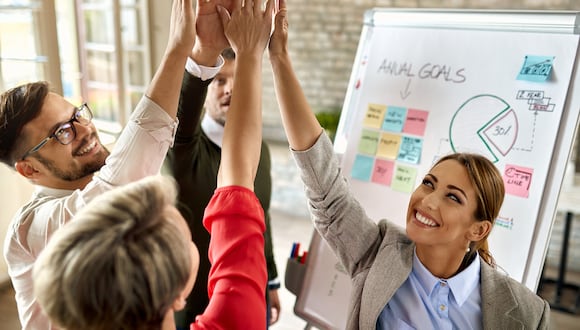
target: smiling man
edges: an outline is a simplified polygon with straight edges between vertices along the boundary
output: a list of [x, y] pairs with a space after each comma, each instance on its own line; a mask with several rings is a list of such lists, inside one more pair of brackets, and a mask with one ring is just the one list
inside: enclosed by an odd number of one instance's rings
[[[19, 316], [23, 329], [50, 329], [54, 328], [38, 306], [33, 290], [32, 271], [34, 263], [54, 233], [66, 223], [93, 198], [115, 187], [158, 173], [168, 148], [172, 145], [177, 125], [176, 115], [182, 71], [195, 40], [195, 17], [191, 0], [173, 0], [169, 39], [163, 59], [145, 94], [136, 107], [110, 155], [98, 139], [97, 130], [92, 122], [93, 115], [89, 106], [85, 104], [75, 106], [61, 96], [50, 91], [49, 83], [35, 82], [21, 85], [0, 94], [0, 160], [35, 185], [35, 191], [30, 201], [19, 210], [12, 220], [4, 242], [4, 256], [8, 265], [8, 271], [15, 290]], [[209, 2], [204, 2], [204, 6], [210, 6]]]

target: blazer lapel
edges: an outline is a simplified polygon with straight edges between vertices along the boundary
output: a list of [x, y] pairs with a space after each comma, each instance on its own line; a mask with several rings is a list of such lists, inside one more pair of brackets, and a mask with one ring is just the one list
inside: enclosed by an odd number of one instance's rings
[[519, 306], [505, 276], [499, 273], [485, 262], [481, 259], [481, 291], [482, 307], [483, 329], [524, 329], [524, 322], [516, 317], [512, 316], [512, 312]]
[[[375, 261], [371, 267], [364, 285], [361, 300], [361, 311], [368, 311], [360, 314], [360, 329], [374, 329], [376, 326], [376, 321], [381, 311], [397, 290], [408, 277], [411, 271], [412, 263], [413, 249], [414, 245], [405, 238], [404, 240], [396, 239], [392, 240], [387, 237], [384, 241], [389, 243], [381, 245], [380, 249], [377, 254]], [[387, 230], [387, 235], [392, 235], [393, 231]]]

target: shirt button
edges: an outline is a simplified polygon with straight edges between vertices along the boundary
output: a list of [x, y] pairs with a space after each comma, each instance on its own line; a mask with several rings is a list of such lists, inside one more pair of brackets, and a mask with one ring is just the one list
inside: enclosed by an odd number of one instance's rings
[[446, 282], [441, 282], [441, 286], [444, 287], [446, 286]]
[[446, 307], [445, 305], [441, 304], [439, 308], [440, 308], [441, 311], [445, 311]]

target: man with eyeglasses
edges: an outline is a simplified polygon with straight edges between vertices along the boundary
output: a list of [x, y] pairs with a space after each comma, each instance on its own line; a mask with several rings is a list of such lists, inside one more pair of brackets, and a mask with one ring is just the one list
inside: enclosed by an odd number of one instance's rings
[[32, 279], [33, 264], [55, 231], [68, 222], [78, 210], [95, 197], [112, 188], [158, 173], [168, 149], [172, 144], [177, 126], [176, 115], [183, 70], [188, 56], [202, 56], [204, 53], [192, 54], [196, 32], [204, 22], [206, 15], [216, 14], [216, 3], [229, 6], [230, 0], [197, 0], [197, 16], [193, 12], [192, 0], [173, 0], [169, 39], [163, 59], [144, 96], [136, 107], [110, 154], [101, 143], [92, 120], [93, 116], [87, 103], [76, 108], [61, 96], [51, 91], [47, 82], [38, 82], [25, 84], [9, 90], [0, 95], [0, 161], [12, 168], [35, 185], [35, 191], [31, 200], [19, 210], [12, 220], [4, 244], [4, 255], [15, 291], [19, 316], [23, 329], [50, 329], [54, 328], [35, 302]]

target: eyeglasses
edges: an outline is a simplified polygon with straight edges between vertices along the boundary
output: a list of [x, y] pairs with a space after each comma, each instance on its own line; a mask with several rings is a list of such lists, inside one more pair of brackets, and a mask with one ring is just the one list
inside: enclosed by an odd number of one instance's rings
[[67, 145], [71, 143], [76, 137], [76, 131], [75, 127], [73, 123], [76, 122], [84, 126], [88, 125], [92, 122], [93, 115], [89, 107], [85, 102], [81, 106], [76, 108], [74, 113], [71, 119], [63, 124], [54, 131], [51, 135], [44, 139], [38, 144], [30, 149], [22, 156], [21, 160], [24, 160], [25, 158], [41, 149], [48, 141], [54, 138], [63, 145]]

